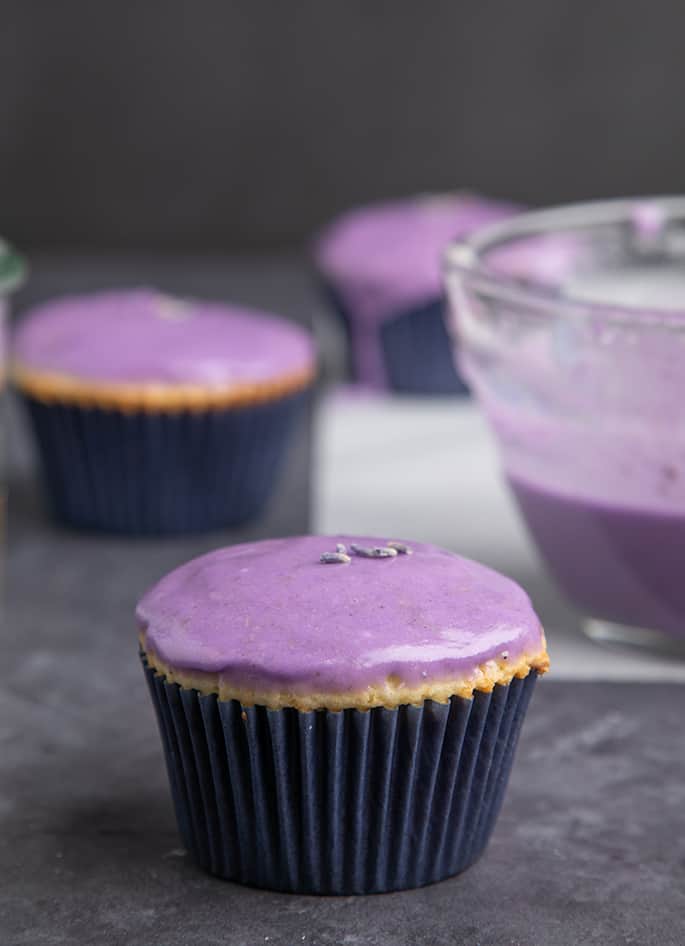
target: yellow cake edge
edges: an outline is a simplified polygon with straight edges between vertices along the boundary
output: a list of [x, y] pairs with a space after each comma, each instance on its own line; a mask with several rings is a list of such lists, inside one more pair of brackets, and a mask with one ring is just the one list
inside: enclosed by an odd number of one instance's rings
[[148, 666], [170, 683], [176, 683], [185, 689], [194, 689], [205, 695], [216, 695], [220, 701], [238, 700], [244, 706], [260, 705], [270, 709], [294, 708], [304, 712], [318, 710], [341, 711], [347, 709], [367, 710], [378, 707], [396, 708], [402, 705], [420, 705], [427, 700], [446, 704], [453, 695], [471, 700], [475, 692], [491, 692], [496, 685], [507, 685], [515, 678], [525, 678], [532, 671], [542, 674], [547, 673], [550, 663], [544, 634], [541, 630], [541, 648], [537, 653], [521, 655], [515, 662], [505, 658], [488, 661], [480, 665], [468, 676], [437, 681], [429, 681], [413, 687], [406, 686], [400, 678], [390, 675], [383, 683], [358, 690], [339, 693], [315, 692], [302, 693], [282, 690], [269, 691], [231, 685], [221, 681], [220, 674], [194, 670], [175, 669], [159, 657], [147, 643], [144, 631], [139, 634], [140, 647]]
[[120, 411], [126, 413], [142, 411], [170, 413], [189, 412], [247, 407], [279, 399], [304, 389], [313, 383], [317, 365], [313, 363], [304, 368], [266, 381], [237, 383], [223, 386], [210, 386], [198, 384], [148, 383], [107, 383], [84, 379], [69, 375], [33, 369], [15, 360], [10, 369], [11, 381], [21, 392], [40, 402], [75, 405], [85, 408], [95, 408]]

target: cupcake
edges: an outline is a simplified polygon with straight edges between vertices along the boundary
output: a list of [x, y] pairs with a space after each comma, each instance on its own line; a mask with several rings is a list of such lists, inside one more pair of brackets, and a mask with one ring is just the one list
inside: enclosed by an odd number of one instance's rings
[[182, 842], [202, 868], [220, 877], [260, 887], [304, 893], [345, 894], [389, 891], [428, 884], [464, 870], [480, 856], [488, 840], [502, 801], [522, 720], [538, 675], [549, 667], [544, 634], [527, 596], [514, 582], [476, 563], [431, 545], [366, 538], [308, 536], [237, 545], [197, 558], [166, 576], [143, 597], [137, 609], [141, 655], [159, 725]]
[[460, 394], [466, 389], [457, 372], [444, 321], [441, 276], [441, 253], [450, 241], [516, 212], [514, 206], [465, 194], [451, 193], [418, 197], [352, 210], [334, 221], [317, 239], [313, 249], [314, 261], [326, 291], [345, 326], [350, 350], [352, 377], [368, 387], [417, 394]]
[[17, 327], [13, 348], [13, 379], [27, 406], [37, 440], [52, 508], [58, 520], [77, 527], [130, 534], [180, 533], [233, 526], [258, 516], [272, 490], [293, 426], [300, 415], [316, 369], [312, 338], [302, 329], [274, 316], [222, 303], [176, 300], [154, 290], [103, 292], [51, 301], [29, 312]]

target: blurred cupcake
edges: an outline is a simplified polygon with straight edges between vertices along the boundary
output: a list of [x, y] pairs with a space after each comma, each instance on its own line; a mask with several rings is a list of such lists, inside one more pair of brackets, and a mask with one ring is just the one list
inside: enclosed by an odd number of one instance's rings
[[448, 394], [464, 392], [465, 387], [456, 370], [443, 316], [443, 294], [441, 280], [441, 253], [451, 240], [468, 234], [482, 226], [514, 214], [515, 206], [461, 193], [423, 196], [356, 209], [342, 215], [320, 234], [314, 245], [314, 261], [328, 294], [343, 321], [349, 341], [352, 374], [356, 380], [370, 387], [416, 394]]
[[18, 324], [13, 345], [13, 379], [27, 405], [42, 458], [48, 492], [57, 518], [77, 527], [136, 534], [175, 533], [233, 526], [258, 515], [271, 492], [289, 437], [316, 372], [313, 342], [305, 330], [273, 316], [220, 303], [176, 300], [153, 290], [107, 292], [52, 301], [33, 310]]
[[549, 667], [544, 634], [526, 594], [510, 580], [478, 564], [430, 545], [354, 537], [310, 536], [245, 544], [214, 551], [173, 571], [146, 594], [137, 608], [142, 660], [157, 715], [179, 827], [185, 845], [202, 868], [225, 879], [286, 891], [338, 894], [380, 892], [424, 885], [462, 871], [476, 860], [485, 847], [500, 808], [522, 720], [538, 675]]

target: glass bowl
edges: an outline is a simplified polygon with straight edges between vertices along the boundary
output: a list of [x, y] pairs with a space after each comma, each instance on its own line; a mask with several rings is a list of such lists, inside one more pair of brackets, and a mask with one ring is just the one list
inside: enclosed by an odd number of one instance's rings
[[460, 366], [494, 430], [506, 476], [534, 540], [558, 584], [585, 614], [585, 628], [592, 636], [654, 646], [685, 654], [685, 198], [649, 198], [585, 204], [528, 213], [485, 229], [448, 247], [445, 257], [445, 279], [450, 302], [448, 319]]

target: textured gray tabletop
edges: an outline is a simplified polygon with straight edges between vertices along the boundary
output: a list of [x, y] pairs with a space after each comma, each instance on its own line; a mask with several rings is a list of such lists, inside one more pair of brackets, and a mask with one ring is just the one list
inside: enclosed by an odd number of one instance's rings
[[[223, 534], [184, 540], [139, 542], [74, 534], [52, 527], [45, 516], [27, 453], [19, 440], [13, 481], [8, 566], [9, 589], [0, 666], [0, 878], [0, 946], [132, 944], [144, 946], [254, 946], [339, 946], [453, 946], [578, 946], [586, 943], [679, 946], [685, 941], [685, 762], [682, 731], [685, 691], [681, 686], [542, 681], [524, 730], [507, 798], [491, 846], [479, 864], [460, 877], [418, 891], [363, 898], [320, 899], [272, 894], [218, 881], [198, 872], [179, 847], [154, 718], [137, 658], [131, 610], [139, 593], [164, 571], [192, 555], [247, 534]], [[307, 528], [309, 443], [304, 431], [291, 453], [287, 470], [265, 520], [248, 535], [283, 534]], [[307, 300], [304, 277], [287, 268], [271, 267], [261, 283], [234, 267], [231, 293], [264, 304], [281, 289], [299, 310]]]

